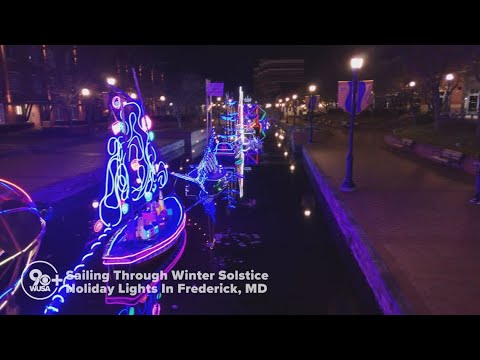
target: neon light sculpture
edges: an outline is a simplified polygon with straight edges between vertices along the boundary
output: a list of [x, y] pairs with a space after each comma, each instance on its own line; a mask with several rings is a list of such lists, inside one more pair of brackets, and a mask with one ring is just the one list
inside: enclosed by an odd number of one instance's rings
[[[74, 274], [85, 268], [97, 249], [103, 249], [103, 264], [111, 266], [126, 266], [143, 262], [162, 254], [171, 248], [182, 236], [185, 224], [186, 216], [182, 205], [176, 197], [171, 196], [164, 199], [162, 191], [168, 180], [168, 173], [166, 164], [158, 158], [158, 150], [153, 142], [152, 121], [145, 113], [141, 95], [135, 73], [132, 68], [138, 95], [133, 98], [112, 85], [109, 99], [109, 106], [113, 119], [112, 129], [113, 135], [107, 141], [108, 160], [106, 166], [105, 184], [102, 198], [99, 203], [98, 214], [94, 229], [99, 235], [87, 243], [86, 249], [78, 265], [73, 268]], [[75, 281], [65, 278], [62, 285], [45, 309], [44, 314], [54, 314], [59, 312], [59, 308], [65, 301], [67, 290]]]
[[28, 193], [18, 186], [4, 179], [0, 179], [0, 313], [5, 309], [19, 287], [23, 274], [24, 269], [34, 260], [36, 256], [46, 229], [46, 224]]

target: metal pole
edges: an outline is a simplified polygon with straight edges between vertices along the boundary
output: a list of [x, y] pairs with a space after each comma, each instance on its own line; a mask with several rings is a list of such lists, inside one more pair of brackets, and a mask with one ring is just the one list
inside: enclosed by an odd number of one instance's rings
[[[210, 122], [209, 126], [208, 124], [209, 129], [212, 128], [212, 130], [214, 125], [213, 122], [213, 106], [212, 97], [210, 94], [209, 104], [210, 102], [210, 116], [208, 120], [207, 118], [207, 123]], [[209, 136], [208, 132], [207, 135], [207, 141], [208, 143]]]
[[313, 96], [315, 95], [311, 94], [310, 97], [308, 115], [309, 113], [310, 127], [308, 143], [311, 144], [313, 141]]
[[208, 116], [208, 112], [209, 100], [208, 91], [210, 80], [208, 79], [207, 78], [205, 83], [206, 85], [206, 105], [205, 109], [206, 121], [206, 139], [208, 142], [209, 132]]
[[355, 190], [355, 185], [353, 181], [353, 151], [354, 129], [354, 121], [356, 113], [357, 103], [358, 74], [358, 70], [353, 68], [353, 79], [352, 84], [353, 88], [352, 95], [352, 108], [350, 120], [349, 142], [348, 145], [348, 152], [346, 160], [346, 173], [344, 181], [341, 187], [341, 191], [351, 191]]

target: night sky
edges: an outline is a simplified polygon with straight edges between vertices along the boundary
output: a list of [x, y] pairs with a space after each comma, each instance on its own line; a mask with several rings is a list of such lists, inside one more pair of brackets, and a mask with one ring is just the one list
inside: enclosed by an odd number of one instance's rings
[[[131, 63], [157, 63], [166, 62], [168, 71], [177, 71], [194, 72], [209, 78], [214, 81], [224, 81], [226, 85], [226, 90], [231, 91], [241, 84], [249, 94], [253, 89], [253, 69], [259, 59], [266, 58], [305, 58], [305, 72], [306, 82], [316, 83], [320, 93], [336, 94], [338, 80], [348, 80], [352, 77], [349, 65], [350, 57], [358, 55], [364, 57], [365, 61], [360, 75], [360, 79], [371, 79], [375, 81], [377, 89], [382, 90], [387, 88], [391, 85], [401, 68], [401, 62], [405, 60], [404, 55], [406, 46], [400, 45], [130, 45], [102, 45], [88, 46], [84, 45], [84, 51], [87, 55], [85, 60], [90, 62], [89, 66], [105, 69], [111, 67], [117, 57], [129, 59]], [[428, 51], [427, 45], [424, 50]]]

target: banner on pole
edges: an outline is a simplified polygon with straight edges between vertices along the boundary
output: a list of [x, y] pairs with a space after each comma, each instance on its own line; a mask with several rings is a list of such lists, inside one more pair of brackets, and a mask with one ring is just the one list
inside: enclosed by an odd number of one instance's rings
[[216, 82], [209, 82], [207, 86], [207, 95], [210, 96], [217, 96], [222, 97], [223, 95], [224, 87], [224, 83]]
[[[364, 110], [372, 104], [373, 98], [373, 80], [367, 80], [363, 81], [358, 81], [358, 85], [356, 107], [356, 112], [357, 114]], [[350, 113], [352, 112], [352, 94], [353, 90], [352, 81], [338, 81], [338, 107], [339, 107]]]

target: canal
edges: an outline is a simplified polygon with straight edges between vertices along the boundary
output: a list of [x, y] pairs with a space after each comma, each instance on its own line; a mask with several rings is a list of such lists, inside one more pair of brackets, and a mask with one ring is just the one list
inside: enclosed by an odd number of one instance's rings
[[[268, 274], [268, 280], [262, 282], [267, 286], [266, 292], [259, 294], [207, 294], [165, 293], [132, 309], [121, 305], [106, 305], [103, 294], [86, 295], [82, 294], [69, 295], [60, 309], [59, 314], [151, 314], [151, 306], [156, 300], [161, 306], [161, 314], [239, 314], [380, 314], [379, 309], [352, 256], [345, 249], [329, 225], [328, 218], [318, 204], [301, 160], [291, 154], [287, 143], [274, 136], [271, 130], [266, 140], [259, 164], [250, 166], [251, 170], [245, 172], [244, 187], [244, 197], [235, 208], [226, 207], [225, 201], [218, 199], [214, 223], [205, 213], [202, 206], [196, 206], [188, 214], [185, 247], [173, 270], [199, 271], [217, 274], [222, 270], [229, 272], [242, 272], [251, 271]], [[73, 268], [78, 261], [91, 227], [94, 211], [91, 206], [92, 200], [99, 197], [99, 187], [86, 191], [56, 205], [46, 233], [38, 259], [49, 261], [63, 274], [67, 270]], [[41, 314], [48, 301], [35, 301], [20, 293], [17, 300], [20, 314]], [[223, 281], [210, 282], [193, 280], [184, 282], [188, 285], [217, 285]], [[92, 263], [94, 271], [105, 271], [99, 256]], [[184, 183], [177, 181], [174, 188], [180, 197], [184, 196]], [[177, 161], [170, 164], [171, 169], [178, 170], [183, 163]], [[174, 280], [170, 278], [164, 282], [176, 289]], [[240, 281], [235, 281], [240, 288], [245, 285]]]

